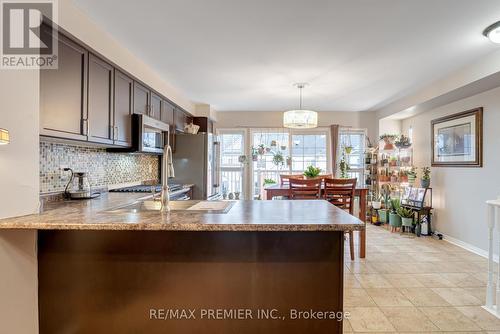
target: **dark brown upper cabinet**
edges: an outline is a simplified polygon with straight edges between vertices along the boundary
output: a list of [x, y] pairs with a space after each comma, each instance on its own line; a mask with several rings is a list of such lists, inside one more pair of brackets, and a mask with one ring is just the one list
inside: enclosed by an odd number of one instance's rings
[[162, 98], [158, 95], [151, 91], [150, 112], [149, 116], [155, 119], [160, 120], [161, 120], [161, 104]]
[[139, 114], [144, 114], [149, 116], [150, 114], [150, 90], [144, 86], [137, 82], [134, 82], [134, 113]]
[[199, 128], [199, 132], [212, 133], [213, 133], [213, 122], [207, 117], [193, 117], [193, 124], [197, 125], [201, 128]]
[[113, 90], [114, 70], [113, 66], [100, 59], [92, 54], [89, 55], [88, 76], [88, 140], [93, 142], [107, 144], [113, 144], [114, 127], [113, 110]]
[[131, 122], [133, 110], [133, 92], [134, 82], [131, 78], [119, 71], [115, 69], [114, 86], [114, 135], [113, 137], [115, 146], [116, 145], [128, 147], [132, 146], [132, 126]]
[[174, 112], [175, 130], [179, 131], [180, 132], [184, 132], [184, 128], [185, 124], [189, 124], [193, 122], [193, 117], [188, 114], [181, 109], [180, 108], [176, 108]]
[[[45, 136], [58, 137], [76, 140], [87, 140], [87, 132], [88, 128], [87, 115], [87, 75], [88, 53], [86, 49], [75, 43], [61, 34], [58, 34], [58, 44], [59, 50], [58, 69], [48, 69], [40, 71], [40, 134]], [[42, 28], [42, 34], [48, 34], [50, 33]]]
[[175, 106], [168, 101], [166, 100], [162, 100], [161, 109], [161, 121], [165, 123], [169, 124], [174, 127], [174, 116]]

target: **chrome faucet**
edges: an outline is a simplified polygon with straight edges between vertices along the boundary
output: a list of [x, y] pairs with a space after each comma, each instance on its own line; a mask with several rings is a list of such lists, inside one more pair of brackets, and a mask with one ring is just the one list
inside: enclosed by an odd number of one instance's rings
[[170, 200], [170, 193], [169, 195], [170, 190], [168, 184], [168, 178], [175, 178], [175, 173], [173, 165], [172, 150], [169, 144], [166, 144], [163, 150], [162, 171], [162, 178], [161, 201], [161, 212], [169, 212], [170, 210], [169, 204]]

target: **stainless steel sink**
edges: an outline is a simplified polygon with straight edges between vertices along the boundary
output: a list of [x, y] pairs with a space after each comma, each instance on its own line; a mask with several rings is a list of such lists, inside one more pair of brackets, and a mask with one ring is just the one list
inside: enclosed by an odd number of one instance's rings
[[[170, 201], [170, 211], [182, 211], [196, 213], [204, 213], [223, 214], [228, 212], [234, 204], [234, 201], [210, 201], [189, 200], [185, 201]], [[131, 204], [106, 210], [107, 213], [135, 213], [151, 211], [160, 211], [161, 207], [161, 201], [146, 200], [148, 201], [138, 201]]]

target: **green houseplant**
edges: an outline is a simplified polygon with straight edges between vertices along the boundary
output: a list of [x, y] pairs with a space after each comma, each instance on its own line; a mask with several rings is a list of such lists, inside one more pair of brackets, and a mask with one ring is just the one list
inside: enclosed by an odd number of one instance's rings
[[381, 135], [379, 139], [382, 141], [384, 141], [384, 145], [383, 150], [393, 150], [394, 148], [394, 141], [398, 136], [394, 134], [386, 134], [388, 133]]
[[265, 180], [264, 178], [264, 182], [263, 186], [265, 187], [273, 184], [276, 184], [276, 181], [275, 180], [266, 178]]
[[284, 165], [285, 164], [285, 160], [282, 153], [278, 151], [279, 152], [274, 153], [273, 158], [273, 164], [279, 167]]
[[389, 224], [391, 227], [391, 232], [395, 231], [395, 229], [401, 226], [401, 218], [398, 214], [397, 212], [400, 207], [400, 199], [398, 198], [392, 198], [391, 200], [390, 198], [391, 207], [391, 211], [389, 214]]
[[417, 174], [416, 167], [410, 167], [412, 168], [408, 171], [407, 172], [408, 183], [411, 185], [413, 185], [415, 182]]
[[414, 214], [412, 210], [408, 208], [403, 207], [399, 207], [397, 211], [398, 214], [401, 218], [402, 222], [402, 226], [407, 227], [411, 227], [413, 226], [413, 222]]
[[401, 149], [405, 149], [411, 147], [412, 144], [408, 136], [407, 138], [403, 133], [399, 138], [396, 139], [394, 143], [397, 148]]
[[423, 167], [422, 170], [421, 187], [424, 188], [429, 188], [430, 186], [430, 175], [431, 171], [430, 167]]
[[310, 178], [315, 178], [319, 176], [321, 172], [321, 169], [310, 165], [310, 167], [309, 165], [305, 171], [304, 171], [303, 175], [307, 178], [312, 179]]

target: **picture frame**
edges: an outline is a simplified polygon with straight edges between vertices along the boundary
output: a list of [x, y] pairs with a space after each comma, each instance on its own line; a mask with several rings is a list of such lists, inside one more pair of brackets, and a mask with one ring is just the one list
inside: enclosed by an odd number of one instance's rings
[[434, 167], [482, 167], [483, 149], [483, 107], [473, 109], [443, 117], [431, 121], [431, 142], [432, 154], [431, 165]]

